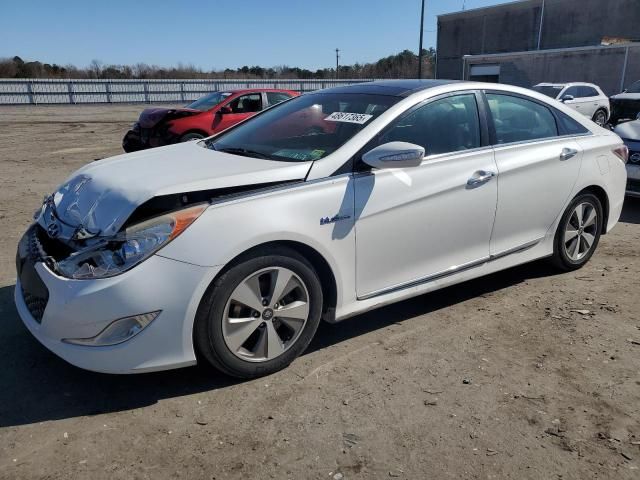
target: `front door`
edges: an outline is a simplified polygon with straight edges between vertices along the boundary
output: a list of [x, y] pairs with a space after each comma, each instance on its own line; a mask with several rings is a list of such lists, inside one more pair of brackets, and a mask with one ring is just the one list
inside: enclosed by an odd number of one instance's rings
[[486, 146], [485, 136], [481, 131], [476, 95], [471, 92], [433, 100], [407, 113], [380, 135], [373, 146], [393, 141], [405, 141], [423, 146], [427, 154], [421, 165], [415, 168], [374, 170], [355, 174], [356, 252], [357, 296], [362, 299], [418, 284], [480, 264], [487, 259], [497, 200], [496, 168], [492, 149]]
[[226, 129], [252, 116], [263, 108], [263, 102], [261, 93], [257, 92], [255, 93], [245, 94], [231, 99], [220, 106], [214, 114], [212, 128], [213, 133], [217, 133]]

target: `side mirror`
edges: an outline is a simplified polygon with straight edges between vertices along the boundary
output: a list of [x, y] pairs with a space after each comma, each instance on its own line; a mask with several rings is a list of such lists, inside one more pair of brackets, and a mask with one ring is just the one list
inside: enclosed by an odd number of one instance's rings
[[562, 102], [570, 101], [574, 100], [574, 96], [570, 95], [564, 95], [561, 99]]
[[216, 112], [219, 114], [229, 114], [233, 113], [233, 111], [231, 107], [227, 106], [223, 106]]
[[362, 160], [367, 164], [375, 168], [381, 169], [388, 168], [402, 168], [415, 167], [420, 165], [425, 155], [425, 149], [421, 146], [405, 142], [398, 142], [397, 141], [383, 144], [367, 152], [362, 156]]

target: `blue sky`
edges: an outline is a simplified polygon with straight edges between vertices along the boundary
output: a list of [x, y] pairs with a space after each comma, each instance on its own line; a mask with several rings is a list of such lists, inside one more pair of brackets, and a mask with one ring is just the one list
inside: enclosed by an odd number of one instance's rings
[[[420, 0], [111, 0], [103, 1], [83, 0], [0, 0], [0, 57], [20, 56], [26, 60], [39, 60], [43, 62], [86, 66], [95, 58], [107, 64], [131, 64], [142, 62], [164, 66], [191, 64], [206, 70], [247, 65], [275, 66], [284, 64], [312, 69], [334, 66], [335, 62], [335, 48], [341, 48], [341, 64], [365, 63], [407, 49], [417, 52], [419, 26]], [[461, 10], [464, 0], [427, 0], [425, 19], [425, 47], [436, 46], [436, 15]], [[465, 0], [467, 9], [501, 3], [505, 0]]]

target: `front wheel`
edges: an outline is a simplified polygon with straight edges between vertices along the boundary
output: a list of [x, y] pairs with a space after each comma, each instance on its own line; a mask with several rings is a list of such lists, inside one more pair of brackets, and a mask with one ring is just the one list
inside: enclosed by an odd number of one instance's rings
[[588, 262], [597, 247], [603, 227], [603, 209], [600, 201], [594, 194], [586, 193], [578, 196], [573, 200], [565, 212], [560, 222], [555, 236], [553, 262], [556, 266], [565, 271], [575, 270], [580, 268]]
[[321, 284], [311, 264], [296, 251], [283, 247], [249, 256], [231, 267], [217, 279], [208, 290], [199, 308], [194, 331], [194, 339], [198, 352], [217, 369], [231, 376], [243, 378], [253, 378], [273, 373], [286, 367], [307, 348], [320, 322], [323, 300]]

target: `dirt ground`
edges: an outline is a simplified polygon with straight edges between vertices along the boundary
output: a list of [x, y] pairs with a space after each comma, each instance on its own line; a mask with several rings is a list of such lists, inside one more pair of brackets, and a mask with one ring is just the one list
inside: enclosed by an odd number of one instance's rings
[[66, 106], [62, 107], [0, 107], [0, 453], [0, 478], [162, 479], [166, 478], [243, 479], [446, 479], [538, 479], [640, 479], [640, 201], [628, 200], [621, 222], [602, 242], [592, 261], [581, 271], [558, 275], [541, 262], [524, 266], [377, 310], [336, 325], [322, 325], [310, 349], [288, 369], [266, 378], [240, 383], [201, 367], [132, 376], [111, 376], [82, 371], [55, 357], [30, 336], [19, 320], [13, 305], [15, 247], [41, 199], [71, 172], [90, 160], [119, 153], [122, 136], [143, 106]]

